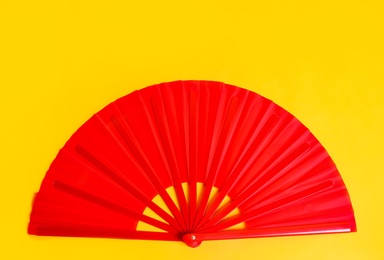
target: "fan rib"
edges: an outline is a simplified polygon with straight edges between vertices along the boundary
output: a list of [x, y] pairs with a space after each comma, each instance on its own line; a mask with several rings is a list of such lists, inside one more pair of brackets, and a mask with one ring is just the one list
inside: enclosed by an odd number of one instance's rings
[[[222, 82], [219, 85], [211, 89], [207, 89], [207, 101], [211, 103], [207, 108], [205, 112], [207, 115], [204, 122], [202, 122], [205, 126], [205, 144], [201, 148], [206, 151], [202, 156], [205, 160], [202, 170], [203, 170], [204, 174], [202, 181], [205, 184], [208, 176], [214, 157], [220, 134], [225, 117], [226, 113], [228, 109], [226, 105], [228, 98], [227, 94], [228, 90], [224, 88]], [[218, 88], [221, 91], [217, 91]]]
[[[300, 163], [296, 163], [291, 167], [283, 174], [279, 176], [278, 182], [273, 183], [274, 188], [272, 185], [268, 186], [268, 193], [266, 188], [258, 190], [266, 192], [262, 195], [258, 193], [254, 201], [254, 206], [260, 203], [264, 203], [270, 200], [276, 199], [278, 197], [287, 190], [299, 188], [302, 186], [306, 186], [311, 183], [312, 183], [317, 179], [314, 179], [315, 175], [324, 177], [318, 180], [321, 181], [325, 178], [325, 179], [330, 178], [334, 179], [333, 173], [335, 172], [336, 168], [334, 164], [330, 165], [329, 156], [322, 150], [319, 151], [318, 146], [315, 145], [307, 152], [300, 158]], [[306, 169], [303, 172], [303, 166]], [[245, 207], [243, 211], [246, 211]]]
[[[96, 114], [96, 117], [103, 126], [104, 128], [113, 139], [124, 152], [124, 154], [134, 165], [139, 172], [140, 172], [141, 176], [145, 178], [149, 185], [152, 185], [152, 186], [155, 191], [155, 186], [154, 188], [152, 184], [151, 181], [145, 172], [132, 152], [130, 151], [125, 142], [121, 142], [121, 135], [117, 132], [113, 130], [116, 129], [112, 123], [111, 125], [111, 117], [103, 118], [98, 114]], [[113, 103], [113, 108], [121, 119], [122, 115], [122, 114], [116, 103]]]
[[161, 232], [137, 231], [135, 230], [113, 229], [108, 228], [104, 230], [99, 227], [94, 227], [84, 228], [65, 226], [53, 226], [45, 225], [36, 229], [38, 233], [43, 236], [51, 236], [74, 237], [84, 237], [84, 234], [87, 234], [87, 237], [98, 238], [107, 238], [130, 239], [150, 240], [171, 241], [180, 241], [180, 236], [171, 233]]
[[[226, 196], [231, 189], [239, 180], [244, 172], [245, 165], [249, 162], [254, 152], [260, 144], [265, 138], [265, 137], [273, 126], [277, 120], [277, 115], [271, 115], [268, 120], [259, 133], [255, 139], [252, 144], [246, 152], [230, 175], [228, 179], [220, 190], [215, 198], [210, 204], [204, 219], [202, 222], [204, 227], [207, 223], [209, 221]], [[200, 226], [196, 228], [202, 228]]]
[[134, 196], [153, 211], [170, 224], [180, 231], [183, 230], [176, 220], [161, 208], [150, 200], [138, 190], [136, 186], [132, 182], [128, 182], [117, 174], [111, 169], [102, 162], [95, 157], [80, 145], [76, 145], [76, 150], [78, 153], [102, 172], [109, 178], [121, 187]]
[[[229, 177], [233, 169], [235, 168], [242, 158], [252, 142], [254, 138], [255, 133], [257, 133], [256, 129], [260, 122], [255, 122], [254, 117], [255, 113], [259, 118], [261, 113], [257, 113], [254, 102], [255, 102], [255, 96], [249, 94], [247, 91], [243, 102], [240, 103], [240, 109], [238, 109], [236, 123], [234, 128], [229, 139], [228, 144], [225, 148], [225, 151], [232, 151], [231, 153], [225, 152], [223, 153], [219, 171], [221, 171], [216, 180], [215, 186], [219, 188], [225, 184]], [[261, 107], [265, 106], [267, 102], [262, 102]]]
[[182, 186], [181, 177], [180, 179], [179, 170], [176, 161], [175, 156], [175, 152], [173, 149], [171, 138], [169, 136], [169, 129], [168, 131], [166, 116], [162, 116], [160, 112], [158, 103], [154, 97], [150, 97], [153, 113], [154, 113], [158, 129], [163, 146], [166, 156], [168, 165], [170, 169], [174, 187], [176, 192], [177, 197], [180, 207], [183, 218], [187, 227], [189, 226], [188, 209], [187, 203]]
[[106, 208], [124, 215], [126, 215], [154, 226], [158, 228], [176, 235], [180, 233], [173, 227], [167, 224], [149, 217], [126, 208], [120, 206], [104, 199], [89, 193], [76, 188], [63, 182], [57, 180], [53, 183], [54, 187], [67, 193], [87, 201], [100, 206]]
[[137, 146], [139, 147], [136, 147], [135, 143], [132, 139], [134, 135], [129, 135], [127, 132], [117, 119], [112, 116], [110, 119], [112, 123], [115, 127], [124, 141], [135, 156], [144, 171], [152, 181], [156, 189], [161, 197], [162, 198], [173, 215], [178, 222], [183, 228], [183, 230], [186, 230], [185, 221], [184, 223], [183, 217], [175, 204], [161, 183], [154, 171], [148, 160], [145, 156], [143, 152], [141, 152], [138, 143]]
[[217, 223], [236, 208], [249, 199], [263, 186], [276, 176], [280, 171], [288, 166], [300, 157], [304, 153], [308, 150], [310, 146], [309, 143], [305, 143], [297, 149], [282, 161], [268, 172], [263, 175], [254, 185], [250, 185], [249, 188], [244, 191], [231, 201], [232, 202], [223, 206], [223, 208], [219, 209], [213, 217], [207, 222], [205, 226], [214, 225]]
[[[301, 183], [299, 183], [293, 179], [287, 180], [281, 178], [285, 177], [290, 178], [293, 176], [290, 173], [293, 171], [297, 171], [300, 170], [294, 167], [279, 177], [278, 183], [272, 183], [277, 186], [274, 190], [270, 185], [268, 189], [264, 188], [260, 188], [257, 193], [252, 196], [251, 200], [253, 201], [252, 205], [246, 208], [242, 205], [242, 212], [245, 213], [253, 209], [259, 205], [259, 203], [263, 205], [280, 197], [287, 192], [291, 192], [292, 190], [296, 190], [311, 185], [315, 181], [312, 179], [306, 179]], [[324, 174], [325, 179], [329, 178], [335, 180], [332, 176], [328, 176]], [[324, 170], [319, 172], [324, 173]], [[284, 185], [280, 183], [283, 181]], [[323, 181], [323, 179], [320, 180]]]
[[[321, 204], [320, 208], [315, 209], [314, 206], [308, 206], [309, 200], [303, 200], [303, 201], [291, 204], [291, 207], [283, 207], [270, 212], [270, 213], [261, 215], [258, 217], [247, 221], [247, 225], [248, 229], [271, 228], [300, 225], [317, 224], [332, 223], [346, 221], [350, 223], [351, 231], [356, 231], [356, 227], [353, 220], [353, 215], [350, 211], [350, 205], [339, 205], [335, 206], [331, 205], [326, 206]], [[323, 198], [329, 196], [329, 193], [333, 191], [334, 187], [337, 185], [336, 182], [333, 188], [324, 191], [313, 196], [313, 199]], [[301, 214], [297, 211], [302, 208], [306, 208], [310, 209], [305, 214]], [[335, 202], [332, 204], [336, 204], [336, 200]]]
[[[310, 136], [308, 130], [300, 125], [299, 128], [296, 124], [297, 122], [291, 115], [287, 115], [280, 118], [280, 124], [276, 126], [274, 130], [270, 130], [274, 132], [270, 137], [269, 143], [264, 147], [262, 153], [268, 154], [268, 159], [263, 161], [264, 162], [259, 162], [260, 166], [257, 174], [259, 177], [248, 183], [248, 186], [253, 186], [257, 181], [265, 175], [262, 173], [266, 173], [272, 170], [272, 168], [281, 167], [281, 170], [287, 167], [302, 155], [298, 155], [297, 158], [291, 156], [295, 150], [300, 150], [299, 146], [301, 145], [301, 147], [308, 146], [308, 150], [311, 143], [307, 140]], [[286, 166], [282, 166], [287, 157], [291, 157], [291, 163], [287, 164]], [[289, 133], [291, 134], [289, 140], [285, 140], [285, 136]], [[276, 144], [276, 140], [279, 140], [279, 145], [278, 150], [275, 146]], [[275, 170], [276, 175], [279, 172]]]
[[191, 91], [189, 94], [189, 155], [189, 204], [190, 208], [189, 212], [190, 216], [189, 215], [190, 229], [194, 228], [193, 227], [196, 213], [197, 203], [197, 165], [198, 163], [197, 148], [198, 130], [197, 132], [198, 122], [198, 102], [197, 95], [196, 91]]
[[251, 238], [271, 237], [282, 236], [305, 235], [316, 234], [322, 234], [352, 232], [351, 226], [349, 222], [335, 222], [333, 223], [322, 224], [316, 225], [309, 225], [293, 226], [273, 228], [266, 228], [247, 230], [227, 230], [218, 232], [196, 233], [187, 234], [183, 236], [183, 241], [188, 244], [192, 242], [199, 243], [203, 241], [214, 240], [234, 239]]
[[209, 171], [208, 177], [205, 184], [201, 201], [196, 216], [196, 220], [195, 225], [199, 225], [200, 222], [205, 212], [209, 199], [212, 189], [214, 182], [217, 176], [217, 169], [219, 162], [219, 157], [225, 143], [225, 139], [227, 135], [234, 116], [238, 105], [238, 99], [235, 95], [231, 100], [230, 105], [226, 114], [225, 120], [221, 130], [218, 143], [216, 148], [211, 167]]
[[329, 180], [314, 186], [302, 191], [298, 192], [264, 206], [241, 215], [232, 217], [224, 220], [215, 225], [203, 231], [205, 232], [210, 232], [222, 230], [240, 223], [251, 220], [270, 213], [281, 208], [289, 206], [293, 203], [300, 201], [331, 188], [334, 186], [334, 182], [331, 180]]

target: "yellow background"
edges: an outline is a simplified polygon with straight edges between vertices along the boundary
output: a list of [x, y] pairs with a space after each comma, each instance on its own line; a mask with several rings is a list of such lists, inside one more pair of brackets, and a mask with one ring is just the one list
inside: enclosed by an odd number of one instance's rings
[[[71, 1], [4, 1], [0, 3], [1, 48], [0, 93], [0, 196], [0, 259], [259, 259], [384, 259], [384, 162], [383, 150], [384, 142], [384, 54], [383, 5], [381, 0], [347, 1], [222, 1]], [[188, 248], [182, 243], [103, 239], [52, 238], [28, 236], [26, 232], [33, 193], [37, 191], [46, 171], [59, 149], [76, 129], [94, 113], [120, 96], [152, 84], [180, 79], [197, 79], [216, 80], [250, 89], [271, 99], [292, 113], [308, 127], [326, 148], [336, 163], [348, 188], [355, 211], [358, 233], [206, 242], [197, 249]]]

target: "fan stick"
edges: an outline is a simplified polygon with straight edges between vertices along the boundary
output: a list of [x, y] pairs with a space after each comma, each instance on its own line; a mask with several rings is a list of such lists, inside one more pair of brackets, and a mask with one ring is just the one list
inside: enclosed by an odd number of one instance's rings
[[175, 153], [172, 147], [172, 142], [170, 136], [169, 131], [166, 131], [167, 127], [166, 119], [161, 114], [156, 100], [153, 96], [151, 99], [151, 103], [160, 135], [163, 145], [167, 159], [168, 164], [170, 169], [176, 194], [184, 220], [189, 227], [188, 207], [185, 195], [183, 190], [182, 185], [181, 179], [179, 174], [179, 170], [177, 166]]
[[103, 207], [116, 212], [126, 215], [130, 217], [146, 223], [148, 224], [177, 235], [179, 232], [173, 227], [167, 224], [139, 213], [135, 212], [131, 210], [120, 206], [116, 204], [94, 195], [76, 188], [63, 182], [56, 180], [53, 184], [55, 188], [77, 197], [92, 203]]
[[[122, 138], [136, 158], [146, 174], [151, 181], [161, 197], [162, 198], [173, 215], [178, 222], [183, 228], [183, 230], [187, 230], [183, 217], [174, 202], [161, 183], [158, 177], [142, 151], [141, 150], [139, 145], [134, 138], [132, 134], [128, 134], [124, 128], [116, 118], [112, 116], [111, 121]], [[127, 129], [129, 132], [129, 128], [127, 125]]]
[[249, 188], [232, 200], [230, 204], [227, 204], [214, 215], [210, 220], [211, 221], [206, 222], [202, 228], [206, 227], [210, 225], [214, 225], [223, 219], [227, 215], [242, 204], [250, 199], [254, 195], [258, 192], [258, 190], [262, 187], [281, 171], [292, 163], [297, 159], [311, 147], [309, 143], [302, 144], [302, 145], [289, 155], [277, 165], [268, 172], [261, 177], [254, 185], [249, 185]]
[[321, 224], [315, 225], [311, 225], [295, 226], [287, 227], [267, 228], [248, 230], [232, 230], [210, 233], [195, 233], [187, 234], [183, 236], [183, 241], [188, 244], [211, 240], [239, 239], [244, 238], [255, 238], [266, 237], [283, 236], [302, 235], [319, 234], [338, 233], [351, 232], [351, 227], [349, 222], [337, 222], [335, 223]]
[[189, 94], [189, 181], [189, 224], [190, 224], [189, 228], [192, 230], [194, 223], [196, 213], [197, 203], [197, 170], [198, 158], [197, 154], [198, 124], [198, 112], [197, 95], [196, 91], [191, 91]]
[[212, 232], [222, 230], [240, 223], [243, 222], [255, 219], [259, 217], [270, 213], [277, 210], [285, 207], [291, 204], [305, 199], [312, 196], [329, 189], [333, 187], [335, 183], [331, 180], [329, 180], [314, 186], [302, 191], [296, 193], [281, 199], [274, 202], [238, 216], [235, 216], [224, 220], [215, 225], [213, 225], [209, 228], [203, 231], [206, 232]]
[[205, 212], [208, 203], [212, 188], [217, 176], [217, 169], [220, 162], [220, 154], [222, 151], [225, 144], [226, 138], [230, 129], [232, 121], [236, 111], [239, 100], [235, 95], [231, 100], [225, 119], [224, 123], [221, 130], [218, 143], [215, 151], [212, 164], [205, 184], [201, 201], [197, 212], [195, 225], [194, 230], [201, 221]]
[[91, 227], [87, 228], [83, 227], [59, 226], [54, 226], [46, 225], [37, 228], [37, 234], [43, 236], [51, 236], [74, 237], [104, 238], [130, 239], [152, 240], [169, 241], [180, 241], [179, 236], [169, 233], [161, 232], [138, 231], [115, 229], [103, 229], [99, 227]]
[[116, 173], [111, 169], [95, 157], [80, 145], [76, 145], [76, 151], [88, 161], [91, 163], [108, 177], [117, 184], [135, 197], [166, 221], [180, 231], [182, 230], [182, 228], [177, 221], [160, 207], [141, 193], [133, 183], [123, 179]]
[[[250, 160], [254, 152], [261, 143], [265, 138], [277, 120], [277, 115], [271, 115], [270, 117], [257, 136], [245, 154], [231, 174], [227, 180], [224, 185], [219, 191], [215, 198], [208, 206], [207, 212], [201, 222], [204, 225], [207, 221], [211, 219], [213, 215], [224, 199], [228, 194], [232, 187], [236, 185], [240, 178], [244, 175], [245, 171], [244, 170], [245, 166]], [[201, 229], [201, 226], [196, 227]]]

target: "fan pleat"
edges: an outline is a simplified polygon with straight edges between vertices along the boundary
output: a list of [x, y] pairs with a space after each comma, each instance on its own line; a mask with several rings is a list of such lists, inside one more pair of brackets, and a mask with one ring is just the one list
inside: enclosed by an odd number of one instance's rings
[[173, 182], [173, 186], [175, 189], [179, 206], [181, 208], [181, 212], [186, 227], [189, 226], [188, 209], [187, 203], [182, 186], [182, 183], [175, 157], [176, 156], [173, 147], [171, 139], [167, 125], [166, 118], [159, 110], [160, 110], [156, 100], [152, 97], [151, 101], [153, 112], [155, 116], [162, 143], [163, 148], [165, 152], [167, 160], [166, 162], [170, 170]]
[[128, 135], [128, 134], [124, 129], [122, 125], [115, 118], [111, 118], [111, 120], [117, 130], [123, 139], [126, 144], [131, 150], [135, 155], [136, 158], [146, 174], [151, 181], [169, 209], [175, 217], [185, 231], [185, 223], [182, 215], [178, 209], [176, 205], [172, 199], [166, 191], [164, 186], [162, 185], [161, 181], [149, 161], [148, 158], [144, 157], [144, 153], [140, 151], [138, 147], [132, 142], [132, 137]]

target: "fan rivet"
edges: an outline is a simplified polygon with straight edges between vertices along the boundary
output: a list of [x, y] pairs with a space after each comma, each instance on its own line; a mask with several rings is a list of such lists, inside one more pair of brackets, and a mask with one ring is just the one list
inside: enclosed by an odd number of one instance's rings
[[191, 240], [195, 240], [196, 238], [196, 236], [192, 235], [191, 238]]

